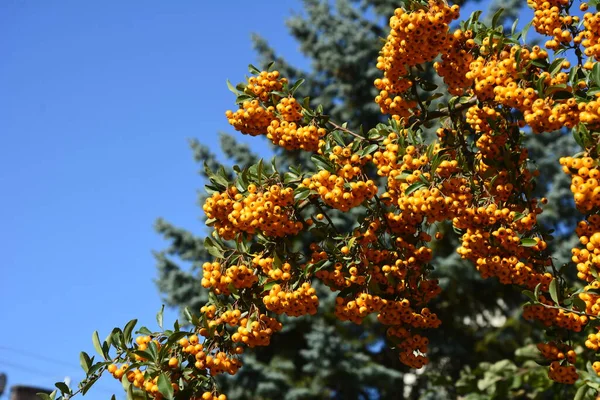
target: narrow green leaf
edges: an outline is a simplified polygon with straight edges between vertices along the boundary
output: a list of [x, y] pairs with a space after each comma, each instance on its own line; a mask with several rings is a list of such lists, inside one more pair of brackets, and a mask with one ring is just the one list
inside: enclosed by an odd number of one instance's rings
[[299, 79], [299, 80], [294, 83], [294, 84], [290, 89], [290, 93], [293, 94], [294, 94], [297, 89], [305, 82], [305, 79]]
[[590, 76], [592, 80], [595, 85], [596, 86], [600, 87], [600, 63], [596, 62], [598, 63], [594, 63]]
[[494, 14], [492, 18], [492, 22], [491, 25], [492, 29], [496, 28], [499, 20], [501, 16], [504, 11], [504, 8], [499, 8]]
[[563, 58], [557, 58], [550, 64], [548, 72], [553, 76], [557, 74], [562, 68], [562, 63], [566, 60]]
[[578, 127], [576, 127], [572, 129], [572, 134], [575, 141], [579, 146], [583, 148], [584, 146], [582, 138]]
[[534, 291], [534, 296], [537, 302], [538, 300], [539, 302], [539, 298], [541, 289], [541, 283], [538, 283], [535, 288]]
[[94, 331], [93, 335], [92, 336], [92, 340], [94, 348], [97, 352], [100, 355], [104, 358], [106, 359], [103, 349], [103, 348], [100, 342], [99, 335], [97, 331]]
[[165, 309], [164, 303], [161, 307], [160, 311], [157, 313], [156, 318], [158, 325], [162, 330], [163, 328], [163, 321], [164, 307]]
[[294, 199], [297, 201], [301, 201], [309, 197], [311, 193], [311, 191], [309, 188], [305, 187], [300, 187], [302, 188], [298, 188], [293, 192], [295, 192]]
[[525, 290], [521, 292], [527, 297], [534, 302], [536, 301], [536, 300], [535, 296], [533, 292], [529, 290]]
[[585, 312], [587, 307], [585, 301], [584, 301], [580, 298], [578, 294], [574, 294], [571, 298], [574, 309], [575, 308], [582, 312]]
[[527, 35], [530, 28], [532, 24], [532, 22], [527, 23], [521, 32], [521, 38], [523, 43], [525, 44], [526, 42]]
[[220, 248], [216, 245], [210, 237], [207, 237], [204, 242], [204, 246], [208, 253], [217, 258], [222, 258], [224, 255]]
[[335, 169], [333, 165], [322, 156], [318, 155], [312, 155], [311, 157], [311, 161], [316, 165], [319, 170], [323, 170], [323, 169], [328, 171], [331, 173], [335, 173]]
[[165, 399], [169, 400], [173, 399], [174, 394], [174, 390], [172, 386], [171, 387], [171, 382], [169, 378], [167, 377], [165, 373], [161, 373], [158, 378], [157, 386], [158, 386], [159, 391], [163, 396]]
[[137, 323], [137, 319], [133, 319], [127, 323], [123, 331], [125, 341], [128, 343], [131, 341], [132, 337], [132, 333], [134, 328]]
[[229, 80], [226, 81], [228, 89], [237, 96], [238, 95], [241, 93], [233, 86]]
[[88, 354], [84, 352], [81, 352], [80, 355], [80, 364], [83, 370], [87, 373], [89, 370], [91, 364], [91, 360]]
[[526, 247], [532, 247], [536, 245], [537, 245], [537, 243], [534, 239], [530, 238], [525, 238], [521, 239], [521, 246]]
[[332, 133], [333, 140], [334, 139], [337, 144], [343, 147], [345, 146], [345, 144], [340, 131], [338, 130], [337, 130]]
[[549, 291], [551, 299], [557, 304], [561, 304], [559, 303], [558, 292], [559, 286], [557, 281], [558, 280], [554, 278], [551, 282], [549, 286]]
[[365, 155], [374, 153], [375, 151], [379, 149], [379, 145], [375, 144], [371, 144], [366, 148], [364, 150]]
[[61, 392], [63, 394], [70, 394], [71, 392], [71, 390], [66, 383], [62, 382], [56, 382], [55, 385]]
[[251, 64], [248, 65], [248, 70], [251, 74], [258, 75], [259, 75], [261, 71], [255, 66]]
[[417, 190], [418, 190], [426, 186], [427, 185], [423, 182], [418, 182], [411, 184], [405, 191], [405, 195], [409, 195]]
[[585, 395], [587, 392], [589, 388], [590, 387], [586, 385], [588, 384], [584, 384], [580, 387], [579, 387], [575, 395], [573, 400], [583, 400]]
[[146, 327], [142, 326], [136, 333], [138, 334], [145, 335], [150, 335], [153, 333]]
[[126, 389], [127, 396], [127, 400], [135, 400], [135, 398], [133, 390], [133, 386], [134, 385], [130, 384], [128, 385], [127, 386], [127, 391]]

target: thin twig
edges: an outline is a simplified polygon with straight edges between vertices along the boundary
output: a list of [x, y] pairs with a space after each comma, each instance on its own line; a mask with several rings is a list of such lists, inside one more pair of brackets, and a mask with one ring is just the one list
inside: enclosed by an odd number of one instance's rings
[[442, 117], [449, 116], [451, 112], [456, 111], [461, 111], [474, 105], [475, 105], [477, 101], [477, 97], [473, 97], [464, 103], [460, 103], [453, 108], [452, 110], [448, 107], [435, 111], [429, 112], [423, 122], [425, 122]]
[[328, 121], [328, 123], [334, 127], [336, 129], [342, 131], [351, 135], [359, 139], [363, 140], [367, 140], [368, 139], [350, 130], [331, 121]]
[[324, 210], [321, 205], [318, 201], [311, 201], [319, 210], [324, 216], [327, 220], [329, 224], [335, 231], [339, 236], [340, 233], [337, 228], [334, 224], [333, 222]]

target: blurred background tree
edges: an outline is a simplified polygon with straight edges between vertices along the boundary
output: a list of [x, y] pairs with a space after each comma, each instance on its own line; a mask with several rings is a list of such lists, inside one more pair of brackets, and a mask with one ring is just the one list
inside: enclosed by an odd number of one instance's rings
[[[338, 321], [333, 315], [334, 293], [318, 285], [321, 302], [319, 315], [309, 318], [284, 318], [284, 331], [274, 337], [272, 345], [243, 355], [244, 367], [236, 376], [220, 380], [230, 399], [387, 399], [410, 398], [451, 399], [466, 394], [468, 399], [539, 398], [564, 398], [568, 393], [558, 392], [546, 375], [546, 370], [531, 360], [537, 356], [532, 343], [541, 340], [533, 332], [532, 325], [520, 317], [520, 306], [524, 301], [519, 290], [500, 284], [494, 279], [482, 280], [472, 264], [461, 260], [455, 250], [459, 242], [450, 225], [441, 225], [438, 229], [445, 234], [443, 240], [436, 242], [434, 266], [444, 292], [430, 305], [443, 322], [442, 328], [430, 331], [430, 363], [424, 370], [415, 372], [400, 364], [397, 352], [385, 342], [385, 330], [372, 318], [360, 326]], [[312, 105], [321, 104], [334, 121], [346, 122], [355, 130], [361, 125], [366, 130], [386, 120], [373, 100], [377, 93], [372, 83], [381, 73], [374, 67], [382, 41], [388, 33], [387, 22], [395, 8], [403, 4], [397, 0], [303, 0], [303, 12], [288, 19], [290, 34], [299, 42], [301, 51], [312, 64], [307, 72], [289, 64], [258, 34], [252, 38], [262, 67], [274, 60], [278, 70], [292, 81], [302, 78], [307, 79], [298, 92], [300, 96], [311, 94]], [[571, 248], [575, 240], [570, 233], [578, 218], [569, 189], [569, 177], [561, 172], [557, 161], [560, 156], [574, 153], [574, 141], [570, 136], [557, 132], [537, 136], [527, 135], [528, 146], [543, 173], [537, 187], [539, 194], [550, 198], [544, 215], [547, 227], [555, 230], [554, 254], [556, 266], [569, 262]], [[186, 305], [197, 311], [207, 299], [207, 292], [200, 285], [202, 263], [211, 258], [203, 246], [204, 239], [159, 218], [155, 227], [171, 245], [156, 254], [158, 273], [157, 283], [167, 305], [183, 309]], [[233, 165], [245, 166], [256, 162], [259, 156], [227, 134], [221, 133], [221, 147], [230, 163], [224, 167], [229, 172]], [[497, 9], [504, 8], [503, 23], [509, 26], [522, 10], [523, 2], [514, 0], [463, 3], [462, 17], [466, 18], [465, 9], [488, 7], [482, 18], [489, 19]], [[194, 139], [191, 144], [196, 161], [215, 170], [221, 165], [210, 150]], [[306, 154], [273, 148], [279, 166], [300, 165], [306, 161]], [[349, 231], [355, 218], [351, 213], [337, 215], [334, 222]], [[200, 194], [199, 205], [205, 199]]]

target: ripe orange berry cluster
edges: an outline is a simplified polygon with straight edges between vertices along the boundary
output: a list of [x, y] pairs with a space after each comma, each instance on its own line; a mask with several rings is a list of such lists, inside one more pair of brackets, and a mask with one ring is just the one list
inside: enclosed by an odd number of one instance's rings
[[327, 129], [313, 125], [302, 126], [295, 122], [282, 121], [278, 119], [273, 119], [267, 129], [267, 136], [274, 144], [289, 150], [295, 150], [299, 149], [312, 152], [316, 152], [319, 147], [319, 142], [327, 133]]
[[269, 99], [269, 95], [274, 91], [280, 91], [287, 82], [287, 78], [280, 78], [280, 74], [279, 71], [262, 71], [256, 76], [252, 76], [248, 79], [248, 83], [244, 90], [247, 94], [254, 95], [263, 102], [267, 102]]
[[272, 121], [276, 118], [275, 113], [275, 107], [271, 106], [264, 107], [258, 100], [255, 99], [250, 101], [245, 101], [241, 104], [241, 108], [234, 112], [230, 110], [226, 111], [226, 116], [229, 122], [237, 131], [254, 136], [265, 134]]
[[[302, 107], [291, 94], [286, 97], [280, 97], [283, 86], [288, 81], [284, 78], [279, 78], [279, 71], [270, 72], [262, 71], [259, 75], [250, 77], [244, 92], [257, 98], [249, 101], [243, 101], [237, 111], [226, 110], [226, 116], [230, 124], [237, 130], [245, 134], [249, 134], [253, 136], [264, 135], [276, 145], [289, 150], [302, 150], [316, 152], [319, 147], [319, 141], [328, 131], [324, 128], [312, 124], [304, 125], [303, 120]], [[278, 95], [273, 94], [275, 90]]]
[[302, 106], [297, 102], [295, 98], [291, 97], [284, 97], [277, 103], [276, 107], [277, 111], [283, 120], [289, 122], [294, 122], [302, 119]]
[[221, 193], [217, 192], [207, 199], [203, 207], [208, 218], [215, 219], [215, 229], [219, 236], [227, 240], [233, 239], [237, 234], [242, 232], [252, 235], [259, 232], [267, 236], [281, 237], [287, 235], [293, 235], [300, 231], [303, 226], [302, 222], [295, 220], [293, 213], [294, 194], [292, 188], [285, 188], [275, 184], [260, 190], [253, 184], [249, 184], [247, 191], [247, 196], [241, 195], [236, 187], [231, 187], [225, 192]]
[[[367, 155], [362, 157], [357, 154], [352, 152], [352, 144], [345, 147], [337, 145], [333, 147], [332, 152], [329, 156], [329, 160], [334, 162], [337, 167], [336, 175], [348, 180], [354, 179], [356, 177], [363, 174], [363, 166], [367, 163], [372, 160], [372, 155]], [[323, 154], [322, 149], [318, 153]]]
[[194, 367], [197, 369], [202, 371], [207, 370], [211, 376], [224, 373], [232, 375], [236, 373], [242, 364], [239, 359], [222, 351], [210, 351], [210, 349], [206, 349], [204, 345], [199, 342], [199, 338], [196, 334], [189, 337], [180, 339], [178, 343], [183, 353], [193, 355], [195, 360]]
[[260, 268], [263, 273], [269, 276], [272, 281], [289, 281], [292, 277], [292, 267], [290, 263], [286, 262], [281, 264], [281, 268], [276, 268], [274, 265], [274, 258], [270, 257], [263, 257], [262, 255], [258, 255], [254, 257], [252, 262], [255, 268]]
[[587, 338], [585, 342], [585, 346], [588, 348], [593, 350], [597, 352], [600, 348], [600, 332], [595, 332], [597, 333], [590, 333]]
[[575, 366], [571, 365], [567, 366], [561, 365], [560, 361], [553, 361], [550, 365], [548, 376], [553, 380], [559, 383], [570, 384], [574, 384], [577, 380], [579, 376], [576, 370]]
[[[555, 326], [575, 332], [580, 332], [587, 323], [589, 319], [585, 316], [579, 315], [578, 314], [560, 309], [545, 307], [543, 305], [535, 304], [536, 305], [529, 304], [524, 307], [523, 317], [528, 320], [538, 320], [547, 327]], [[550, 306], [554, 304], [551, 299], [550, 299], [542, 295], [539, 298], [540, 303]]]
[[349, 181], [340, 175], [332, 174], [326, 170], [321, 170], [310, 178], [303, 179], [302, 186], [317, 191], [319, 195], [326, 204], [336, 209], [343, 211], [347, 211], [363, 203], [365, 200], [373, 198], [377, 192], [377, 187], [372, 179], [362, 180], [361, 178], [351, 181]]
[[430, 61], [436, 57], [451, 44], [452, 36], [448, 34], [449, 24], [453, 19], [457, 19], [459, 15], [459, 5], [449, 6], [443, 2], [431, 0], [427, 9], [420, 9], [415, 12], [407, 12], [400, 8], [396, 9], [389, 23], [391, 30], [377, 60], [377, 68], [384, 71], [384, 78], [375, 80], [375, 87], [381, 91], [375, 99], [383, 114], [391, 114], [394, 119], [408, 118], [412, 113], [411, 109], [416, 108], [416, 101], [406, 97], [405, 92], [413, 85], [412, 81], [408, 77], [410, 67]]
[[205, 262], [203, 265], [203, 277], [201, 283], [204, 288], [213, 288], [214, 294], [223, 294], [227, 295], [231, 294], [229, 286], [231, 285], [237, 289], [249, 288], [255, 285], [258, 281], [258, 277], [254, 274], [254, 270], [244, 265], [236, 265], [228, 267], [224, 272], [221, 265], [219, 262]]
[[[142, 390], [153, 399], [161, 400], [165, 397], [159, 392], [158, 383], [158, 376], [150, 379], [147, 379], [144, 372], [137, 368], [130, 370], [128, 365], [124, 364], [119, 368], [114, 364], [108, 365], [108, 371], [112, 374], [115, 379], [121, 380], [125, 376], [128, 381], [135, 387]], [[171, 383], [174, 393], [179, 392], [179, 386], [174, 382]]]
[[575, 158], [571, 157], [561, 157], [559, 161], [562, 166], [564, 172], [572, 176], [572, 180], [570, 189], [573, 193], [576, 206], [582, 212], [586, 214], [592, 210], [600, 207], [600, 169], [594, 159], [590, 157]]
[[205, 392], [200, 396], [202, 397], [193, 398], [190, 400], [227, 400], [227, 398], [225, 394], [220, 394], [212, 392]]
[[263, 302], [268, 310], [280, 314], [284, 313], [289, 316], [297, 317], [308, 314], [312, 315], [316, 314], [319, 302], [315, 289], [311, 287], [310, 282], [304, 282], [298, 289], [290, 291], [285, 290], [281, 286], [277, 284], [272, 287], [267, 295], [263, 296]]
[[[534, 9], [534, 16], [532, 24], [538, 33], [554, 37], [553, 41], [567, 43], [573, 39], [570, 31], [565, 26], [571, 23], [566, 15], [560, 15], [566, 5], [568, 6], [569, 0], [528, 0], [527, 2], [530, 7]], [[554, 48], [554, 43], [547, 43], [545, 47]]]
[[231, 336], [232, 342], [237, 343], [244, 344], [252, 348], [258, 346], [268, 346], [272, 335], [282, 329], [282, 324], [274, 318], [272, 318], [263, 313], [257, 315], [255, 320], [250, 321], [247, 317], [240, 320], [240, 325], [235, 333]]
[[[578, 107], [579, 113], [578, 117], [580, 122], [592, 127], [597, 127], [600, 123], [600, 101], [594, 99], [586, 103], [587, 102], [578, 103]], [[598, 98], [598, 95], [595, 96]]]
[[589, 57], [593, 57], [597, 59], [600, 55], [600, 13], [585, 13], [583, 17], [583, 22], [584, 30], [582, 33], [583, 39], [581, 43], [585, 48], [585, 54]]
[[576, 360], [576, 354], [574, 350], [569, 346], [560, 343], [552, 342], [547, 343], [538, 343], [537, 347], [545, 358], [551, 361], [556, 361], [565, 360], [571, 364], [575, 364]]
[[472, 80], [466, 77], [465, 73], [473, 59], [473, 55], [470, 51], [475, 45], [473, 38], [473, 32], [469, 30], [464, 32], [459, 29], [449, 36], [449, 43], [445, 53], [441, 55], [441, 62], [435, 62], [433, 65], [436, 72], [441, 76], [448, 87], [448, 92], [453, 95], [461, 95], [473, 84]]

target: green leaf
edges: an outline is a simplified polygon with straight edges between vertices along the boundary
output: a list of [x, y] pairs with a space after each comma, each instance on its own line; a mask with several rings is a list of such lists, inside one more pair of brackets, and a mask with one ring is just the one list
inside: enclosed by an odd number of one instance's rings
[[164, 303], [161, 307], [160, 311], [157, 313], [156, 318], [158, 325], [162, 330], [163, 328], [163, 321], [164, 307], [165, 309]]
[[224, 255], [221, 249], [215, 243], [210, 237], [207, 237], [204, 242], [204, 246], [208, 253], [217, 258], [222, 258]]
[[311, 192], [310, 188], [304, 187], [299, 187], [301, 188], [297, 188], [294, 192], [295, 193], [294, 198], [296, 201], [300, 201], [304, 200], [310, 196]]
[[583, 400], [585, 395], [590, 387], [585, 384], [578, 388], [578, 389], [573, 399], [574, 400]]
[[273, 287], [274, 286], [279, 283], [276, 281], [272, 281], [270, 282], [265, 284], [262, 289], [262, 292], [266, 292], [270, 291]]
[[174, 390], [172, 386], [171, 385], [170, 379], [167, 377], [165, 373], [161, 373], [158, 378], [157, 386], [158, 386], [159, 391], [163, 396], [164, 397], [169, 400], [173, 399], [174, 394]]
[[559, 303], [558, 292], [558, 288], [559, 290], [557, 279], [554, 278], [551, 282], [549, 286], [549, 291], [551, 299], [557, 304], [561, 304]]
[[436, 90], [438, 87], [438, 86], [428, 81], [421, 81], [420, 80], [419, 85], [423, 90], [428, 92]]
[[345, 145], [343, 138], [340, 131], [338, 130], [337, 130], [332, 133], [332, 136], [336, 143], [341, 146], [344, 147]]
[[379, 145], [377, 144], [372, 144], [363, 150], [365, 155], [374, 153], [375, 151], [379, 149]]
[[574, 309], [575, 308], [582, 312], [585, 312], [587, 307], [585, 301], [584, 301], [580, 298], [578, 294], [574, 294], [571, 298]]
[[557, 58], [551, 63], [549, 67], [549, 71], [548, 71], [551, 75], [552, 76], [556, 75], [562, 68], [562, 63], [566, 60], [563, 58]]
[[63, 394], [70, 394], [71, 392], [71, 390], [66, 383], [62, 382], [56, 382], [55, 385], [61, 392]]
[[529, 290], [526, 290], [522, 291], [522, 293], [535, 303], [536, 299], [535, 296], [533, 292]]
[[169, 337], [167, 341], [167, 343], [171, 344], [176, 342], [181, 339], [189, 335], [189, 332], [181, 331], [177, 331], [179, 332], [173, 332]]
[[295, 94], [294, 93], [305, 81], [305, 79], [299, 79], [299, 80], [295, 82], [293, 86], [289, 89], [291, 94]]
[[525, 238], [521, 239], [521, 246], [526, 247], [532, 247], [536, 245], [537, 245], [537, 243], [534, 239], [530, 238]]
[[420, 188], [426, 187], [426, 184], [423, 182], [418, 182], [411, 184], [405, 191], [405, 195], [409, 195], [417, 190], [422, 189]]
[[137, 319], [133, 319], [127, 323], [123, 331], [125, 341], [128, 343], [131, 341], [132, 337], [132, 333], [134, 328], [137, 323]]
[[97, 353], [103, 357], [105, 360], [106, 358], [102, 346], [100, 342], [99, 335], [97, 331], [94, 331], [92, 338], [93, 345]]
[[515, 35], [516, 29], [518, 25], [519, 20], [520, 19], [516, 18], [513, 23], [513, 24], [511, 28], [511, 36], [514, 37]]
[[136, 333], [136, 334], [145, 335], [152, 335], [152, 331], [151, 331], [146, 327], [142, 326]]
[[496, 27], [501, 16], [504, 11], [504, 8], [499, 8], [494, 14], [492, 18], [491, 26], [493, 30]]
[[88, 372], [91, 365], [91, 360], [89, 356], [86, 352], [81, 352], [80, 355], [80, 364], [82, 368], [86, 373]]
[[583, 148], [584, 146], [582, 138], [579, 130], [578, 127], [572, 129], [572, 134], [575, 141], [579, 146]]
[[281, 269], [282, 264], [283, 264], [281, 259], [277, 253], [278, 252], [274, 252], [273, 255], [273, 261], [272, 265], [273, 269]]
[[319, 170], [326, 170], [333, 174], [333, 173], [337, 172], [332, 164], [322, 156], [318, 155], [312, 155], [311, 157], [311, 161], [316, 165]]
[[248, 65], [248, 70], [251, 74], [255, 75], [259, 75], [261, 71], [255, 66], [251, 64]]
[[600, 87], [600, 63], [596, 62], [597, 63], [594, 63], [590, 76], [592, 80], [595, 85]]
[[229, 80], [226, 81], [228, 89], [237, 96], [240, 94], [239, 90], [238, 90], [233, 86]]
[[242, 104], [246, 101], [250, 101], [254, 99], [254, 97], [250, 95], [246, 94], [240, 94], [240, 95], [236, 97], [236, 99], [235, 103], [238, 104]]
[[[127, 395], [127, 400], [135, 400], [135, 397], [133, 391], [133, 385], [128, 383], [126, 391]], [[124, 377], [125, 379], [125, 376]]]
[[538, 283], [535, 288], [534, 291], [534, 296], [537, 302], [538, 300], [539, 302], [539, 298], [541, 289], [541, 283]]
[[529, 23], [525, 25], [521, 32], [521, 38], [523, 43], [524, 43], [525, 45], [528, 32], [532, 24], [531, 20]]

